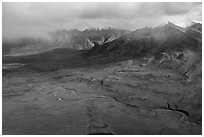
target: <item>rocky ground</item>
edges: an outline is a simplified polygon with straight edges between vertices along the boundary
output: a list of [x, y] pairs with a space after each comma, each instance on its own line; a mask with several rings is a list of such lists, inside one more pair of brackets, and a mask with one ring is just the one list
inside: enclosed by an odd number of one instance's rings
[[153, 65], [139, 65], [142, 63], [136, 60], [129, 65], [128, 61], [121, 62], [108, 65], [98, 65], [87, 68], [73, 68], [61, 69], [54, 71], [45, 72], [13, 71], [4, 71], [8, 68], [3, 68], [3, 89], [2, 93], [3, 109], [3, 134], [76, 134], [201, 134], [202, 125], [201, 121], [201, 97], [202, 87], [201, 82], [191, 83], [185, 83], [181, 77], [172, 71], [158, 68]]

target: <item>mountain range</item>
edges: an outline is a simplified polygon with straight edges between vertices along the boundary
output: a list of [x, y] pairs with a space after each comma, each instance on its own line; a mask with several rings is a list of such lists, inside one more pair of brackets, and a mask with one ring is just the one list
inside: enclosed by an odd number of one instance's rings
[[89, 53], [90, 54], [114, 54], [115, 52], [119, 52], [122, 54], [131, 56], [135, 56], [147, 54], [153, 54], [157, 55], [158, 52], [173, 51], [180, 51], [187, 48], [187, 49], [191, 49], [197, 51], [201, 51], [202, 47], [201, 46], [202, 34], [200, 30], [202, 29], [202, 25], [198, 23], [194, 23], [190, 26], [185, 28], [181, 27], [178, 26], [170, 22], [169, 22], [161, 26], [160, 26], [153, 28], [148, 28], [148, 27], [140, 29], [137, 30], [122, 36], [119, 38], [115, 40], [108, 43], [105, 43], [100, 46], [91, 49]]
[[[68, 30], [61, 30], [50, 33], [51, 40], [38, 39], [28, 38], [21, 39], [17, 41], [3, 41], [3, 55], [20, 55], [33, 54], [57, 48], [64, 48], [76, 50], [82, 50], [84, 58], [96, 58], [101, 55], [100, 59], [105, 59], [104, 63], [136, 58], [146, 59], [147, 63], [154, 63], [158, 64], [158, 66], [170, 69], [174, 69], [183, 75], [187, 76], [188, 73], [197, 69], [201, 66], [202, 62], [202, 24], [194, 22], [190, 25], [186, 27], [181, 27], [169, 22], [166, 23], [153, 28], [147, 27], [139, 29], [132, 31], [117, 29], [110, 28], [102, 29], [87, 29], [83, 31], [80, 31], [76, 29]], [[197, 71], [199, 76], [201, 74], [201, 70]]]
[[[168, 22], [153, 28], [146, 27], [132, 31], [117, 29], [110, 28], [102, 29], [86, 29], [82, 31], [76, 29], [55, 31], [49, 33], [50, 39], [51, 40], [47, 40], [38, 38], [24, 38], [16, 40], [3, 40], [2, 47], [3, 45], [3, 54], [26, 54], [35, 53], [52, 49], [57, 48], [67, 48], [79, 50], [84, 50], [91, 49], [89, 54], [104, 54], [112, 54], [112, 52], [124, 52], [124, 54], [131, 54], [132, 56], [136, 56], [150, 51], [156, 54], [158, 52], [171, 49], [172, 50], [180, 50], [184, 48], [183, 46], [190, 48], [194, 50], [201, 50], [202, 32], [202, 24], [193, 22], [190, 26], [184, 28], [176, 25], [170, 22]], [[131, 48], [133, 50], [127, 50]], [[97, 46], [100, 45], [100, 47]]]
[[83, 50], [92, 48], [94, 46], [94, 42], [96, 42], [100, 44], [106, 43], [114, 40], [125, 34], [129, 33], [131, 31], [118, 29], [108, 28], [104, 28], [106, 29], [86, 29], [82, 31], [76, 29], [64, 30], [60, 30], [48, 33], [50, 38], [51, 39], [47, 40], [38, 38], [24, 38], [16, 40], [3, 40], [3, 54], [19, 54], [19, 55], [27, 53], [28, 54], [36, 53], [57, 48], [66, 48], [79, 50]]

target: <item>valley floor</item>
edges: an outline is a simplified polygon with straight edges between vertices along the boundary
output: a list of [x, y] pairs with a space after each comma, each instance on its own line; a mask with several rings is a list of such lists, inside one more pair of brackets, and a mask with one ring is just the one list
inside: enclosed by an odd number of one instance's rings
[[[187, 97], [193, 90], [198, 90], [201, 96], [201, 84], [187, 84], [180, 82], [178, 76], [174, 73], [170, 71], [157, 68], [150, 65], [140, 66], [136, 60], [131, 66], [123, 65], [124, 62], [116, 63], [102, 67], [100, 65], [87, 68], [61, 69], [55, 71], [43, 72], [3, 72], [3, 92], [2, 90], [3, 102], [3, 134], [24, 134], [28, 135], [33, 134], [46, 134], [50, 135], [63, 134], [131, 134], [201, 134], [201, 110], [198, 104], [191, 104], [193, 101]], [[199, 111], [195, 111], [197, 107]]]

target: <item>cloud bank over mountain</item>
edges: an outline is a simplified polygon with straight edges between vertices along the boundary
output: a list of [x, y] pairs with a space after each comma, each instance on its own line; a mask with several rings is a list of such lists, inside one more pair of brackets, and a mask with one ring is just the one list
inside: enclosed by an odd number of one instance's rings
[[60, 29], [68, 29], [72, 28], [83, 29], [94, 27], [96, 28], [111, 27], [123, 29], [134, 30], [141, 27], [150, 26], [154, 26], [158, 25], [163, 22], [167, 21], [171, 21], [179, 25], [187, 25], [191, 20], [202, 21], [202, 3], [146, 3], [101, 3], [103, 2], [95, 3], [61, 3], [63, 2], [57, 3], [8, 3], [4, 2], [2, 11], [3, 27], [3, 38], [16, 38], [28, 36], [40, 37], [47, 36], [47, 33], [53, 31]]

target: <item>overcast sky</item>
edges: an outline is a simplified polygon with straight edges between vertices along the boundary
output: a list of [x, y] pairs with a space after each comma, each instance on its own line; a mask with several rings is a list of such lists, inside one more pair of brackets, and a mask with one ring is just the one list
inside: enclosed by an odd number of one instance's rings
[[45, 3], [7, 3], [3, 2], [3, 15], [2, 19], [3, 27], [3, 38], [9, 37], [10, 38], [17, 38], [27, 36], [35, 36], [39, 37], [45, 36], [47, 32], [54, 31], [60, 29], [66, 29], [75, 28], [80, 29], [93, 28], [111, 27], [123, 29], [135, 30], [135, 29], [147, 26], [155, 26], [160, 24], [166, 21], [171, 21], [176, 24], [180, 25], [184, 25], [188, 24], [192, 20], [201, 21], [202, 17], [202, 3], [136, 3]]

